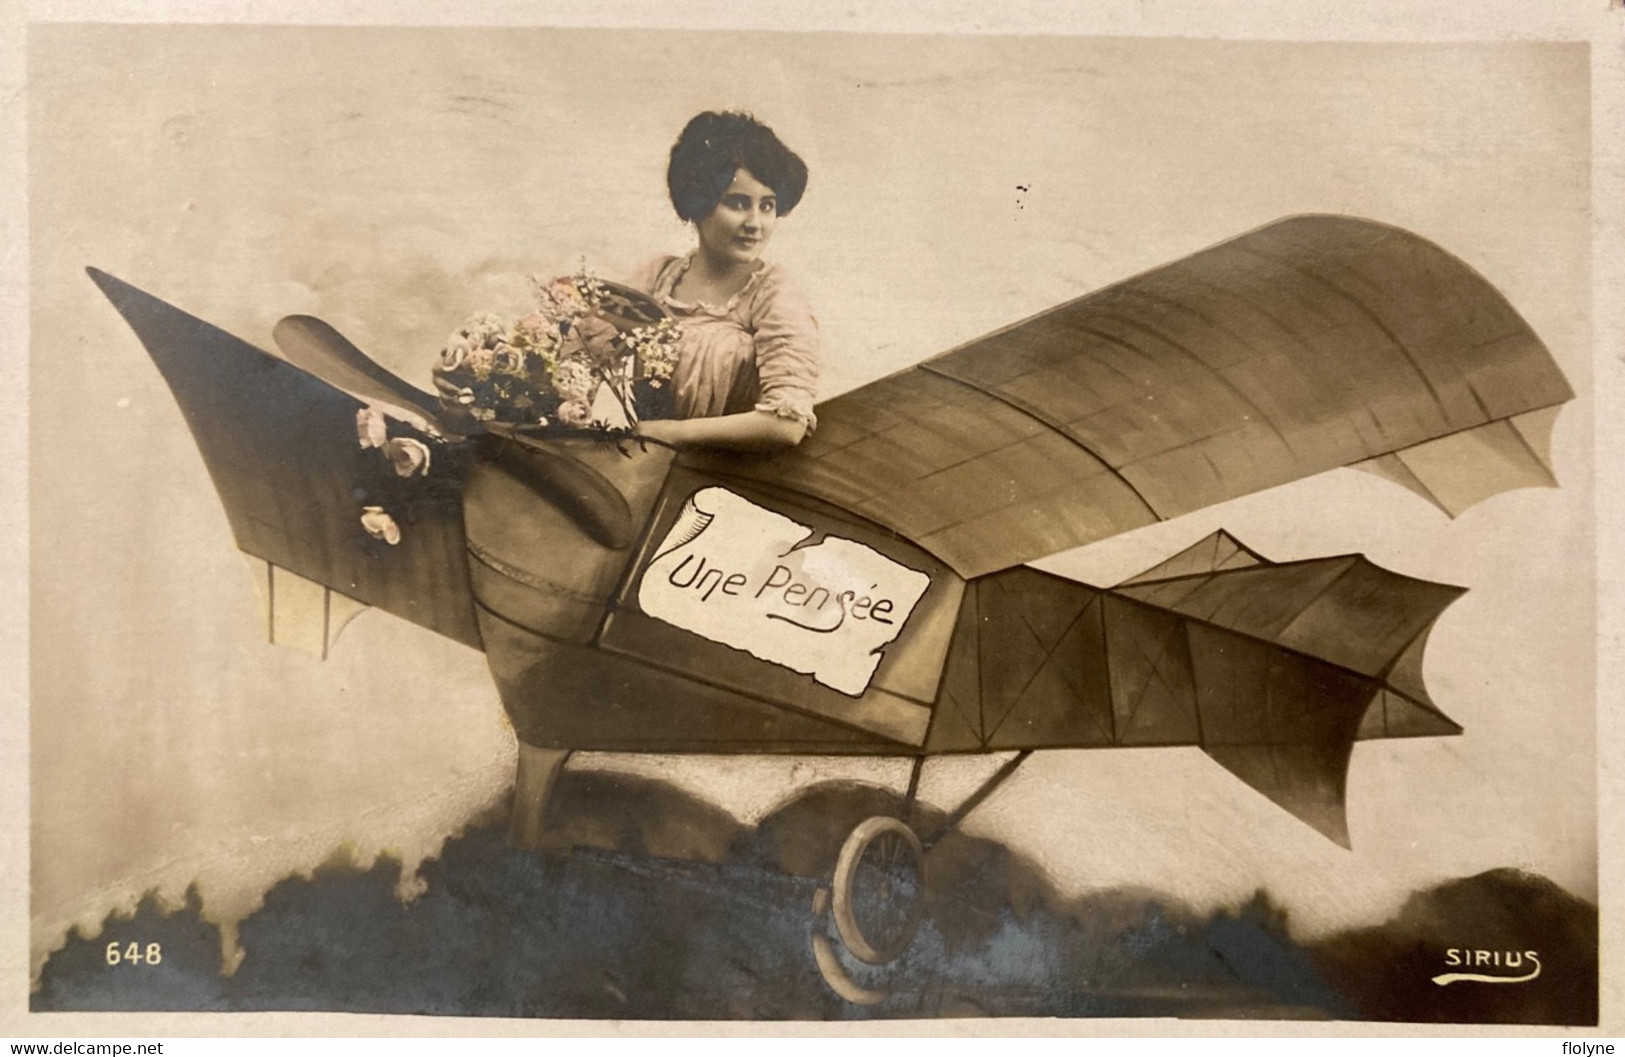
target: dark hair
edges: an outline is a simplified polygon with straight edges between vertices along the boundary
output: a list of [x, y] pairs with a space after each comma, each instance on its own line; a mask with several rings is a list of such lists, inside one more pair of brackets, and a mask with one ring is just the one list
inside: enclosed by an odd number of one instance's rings
[[803, 196], [808, 175], [804, 161], [780, 141], [770, 128], [745, 112], [706, 112], [696, 115], [683, 130], [672, 149], [667, 174], [668, 191], [677, 215], [684, 221], [702, 220], [716, 208], [738, 169], [743, 168], [776, 193], [778, 215], [788, 215]]

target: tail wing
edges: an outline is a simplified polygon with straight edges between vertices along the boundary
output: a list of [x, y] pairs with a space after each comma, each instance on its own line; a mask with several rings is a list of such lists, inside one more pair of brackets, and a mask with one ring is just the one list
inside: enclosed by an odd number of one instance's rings
[[1323, 834], [1346, 847], [1345, 781], [1353, 743], [1362, 738], [1458, 734], [1461, 728], [1437, 710], [1421, 683], [1421, 660], [1427, 633], [1462, 589], [1394, 574], [1357, 555], [1276, 564], [1219, 532], [1115, 589], [1099, 589], [1024, 567], [970, 580], [926, 748], [936, 752], [1045, 748], [1195, 745], [1252, 787]]
[[[1212, 758], [1279, 805], [1340, 844], [1348, 845], [1344, 807], [1347, 766], [1354, 741], [1362, 738], [1460, 734], [1461, 728], [1437, 709], [1422, 684], [1421, 663], [1427, 637], [1440, 614], [1465, 591], [1460, 588], [1411, 578], [1380, 568], [1358, 554], [1278, 564], [1266, 560], [1136, 579], [1115, 589], [1118, 595], [1183, 617], [1202, 748]], [[1213, 538], [1196, 546], [1206, 551]]]

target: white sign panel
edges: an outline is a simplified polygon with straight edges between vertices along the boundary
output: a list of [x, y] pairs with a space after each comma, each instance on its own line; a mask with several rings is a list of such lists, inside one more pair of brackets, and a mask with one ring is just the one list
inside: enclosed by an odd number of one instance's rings
[[868, 687], [886, 645], [894, 641], [930, 583], [929, 577], [856, 542], [829, 535], [815, 541], [813, 529], [716, 486], [692, 494], [645, 571], [636, 601], [647, 615], [803, 674], [842, 693], [858, 697]]

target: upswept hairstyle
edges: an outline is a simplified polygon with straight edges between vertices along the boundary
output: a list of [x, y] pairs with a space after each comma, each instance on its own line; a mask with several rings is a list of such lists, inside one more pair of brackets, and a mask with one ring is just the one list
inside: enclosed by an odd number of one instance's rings
[[777, 197], [777, 215], [788, 215], [803, 196], [809, 174], [803, 160], [780, 141], [770, 128], [744, 111], [706, 112], [697, 115], [686, 125], [672, 149], [667, 174], [668, 191], [677, 215], [687, 223], [703, 219], [715, 209], [739, 167], [748, 170], [755, 178], [772, 189]]

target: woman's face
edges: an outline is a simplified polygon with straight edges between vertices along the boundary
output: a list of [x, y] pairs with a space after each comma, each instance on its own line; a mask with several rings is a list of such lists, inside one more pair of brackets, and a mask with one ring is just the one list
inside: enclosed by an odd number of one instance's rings
[[777, 215], [777, 200], [773, 190], [756, 179], [747, 169], [739, 168], [712, 213], [696, 222], [701, 250], [713, 264], [721, 266], [752, 264], [759, 258], [763, 248], [771, 236]]

